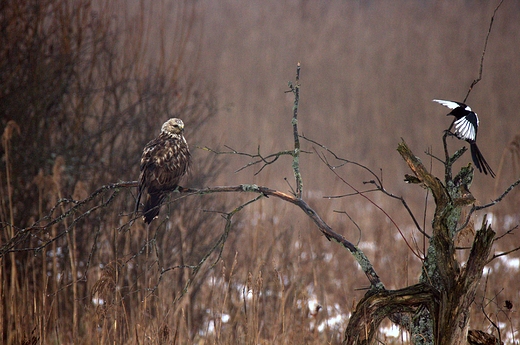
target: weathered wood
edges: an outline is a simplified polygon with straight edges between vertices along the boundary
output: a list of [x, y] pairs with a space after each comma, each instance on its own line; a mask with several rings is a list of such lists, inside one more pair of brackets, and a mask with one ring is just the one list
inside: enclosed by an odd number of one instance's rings
[[499, 342], [499, 339], [498, 339], [494, 336], [493, 335], [480, 330], [469, 330], [468, 333], [467, 339], [469, 344], [472, 345], [499, 345], [503, 344], [503, 342]]
[[[473, 168], [464, 166], [452, 181], [451, 174], [446, 174], [444, 185], [440, 180], [429, 173], [421, 162], [408, 147], [403, 140], [398, 147], [398, 151], [414, 174], [415, 178], [407, 177], [409, 181], [420, 184], [431, 191], [434, 197], [436, 205], [432, 225], [432, 233], [422, 276], [421, 282], [430, 284], [440, 297], [436, 299], [435, 312], [423, 315], [427, 317], [433, 317], [432, 323], [434, 327], [434, 344], [450, 345], [465, 344], [467, 329], [469, 322], [469, 309], [474, 299], [475, 293], [485, 265], [490, 252], [495, 234], [491, 228], [484, 221], [481, 228], [476, 233], [471, 252], [465, 267], [461, 268], [455, 256], [455, 250], [454, 239], [458, 231], [457, 226], [459, 222], [462, 208], [475, 201], [469, 190], [473, 177]], [[425, 344], [429, 342], [421, 342], [418, 337], [413, 339]]]
[[425, 284], [418, 284], [398, 290], [387, 290], [367, 293], [363, 299], [357, 304], [356, 308], [351, 317], [345, 333], [344, 344], [353, 345], [360, 345], [371, 344], [375, 335], [379, 328], [381, 322], [386, 318], [390, 318], [395, 315], [401, 313], [411, 313], [420, 308], [433, 308], [436, 299], [435, 292], [431, 287]]

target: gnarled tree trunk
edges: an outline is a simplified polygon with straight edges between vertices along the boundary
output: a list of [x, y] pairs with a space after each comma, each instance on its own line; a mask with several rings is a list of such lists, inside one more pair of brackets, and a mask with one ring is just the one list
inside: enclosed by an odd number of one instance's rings
[[473, 175], [473, 168], [463, 167], [455, 178], [451, 179], [451, 163], [464, 152], [460, 151], [448, 159], [444, 184], [429, 172], [403, 141], [398, 145], [398, 151], [407, 163], [414, 175], [406, 178], [408, 182], [419, 184], [432, 192], [436, 206], [432, 224], [432, 233], [426, 257], [423, 263], [423, 271], [418, 284], [396, 291], [371, 289], [358, 304], [346, 330], [344, 344], [371, 344], [382, 320], [387, 317], [410, 332], [413, 344], [431, 344], [454, 345], [466, 343], [467, 329], [469, 322], [469, 309], [474, 299], [476, 290], [491, 249], [495, 233], [484, 221], [481, 228], [476, 232], [471, 251], [466, 264], [463, 266], [456, 260], [454, 240], [459, 231], [457, 227], [460, 222], [462, 208], [475, 201], [469, 190]]

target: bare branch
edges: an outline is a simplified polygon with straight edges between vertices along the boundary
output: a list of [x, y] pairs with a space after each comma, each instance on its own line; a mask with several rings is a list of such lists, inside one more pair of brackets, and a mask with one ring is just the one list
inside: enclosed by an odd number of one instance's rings
[[240, 205], [228, 213], [222, 215], [226, 222], [224, 230], [222, 234], [212, 247], [206, 252], [196, 265], [179, 265], [167, 268], [161, 268], [160, 271], [158, 280], [155, 286], [151, 290], [149, 295], [152, 295], [156, 291], [159, 286], [164, 274], [172, 270], [180, 268], [189, 268], [192, 272], [191, 276], [185, 284], [181, 292], [174, 301], [174, 303], [180, 300], [185, 295], [192, 284], [193, 280], [204, 264], [214, 252], [218, 249], [218, 255], [214, 262], [210, 265], [210, 269], [216, 266], [216, 265], [221, 259], [225, 243], [231, 230], [233, 216], [235, 215], [247, 206], [259, 200], [265, 196], [263, 193], [251, 200]]
[[478, 206], [474, 204], [468, 213], [466, 219], [462, 225], [458, 230], [459, 231], [464, 228], [468, 225], [472, 215], [475, 211], [477, 211], [491, 207], [495, 205], [501, 201], [508, 194], [516, 187], [520, 184], [520, 179], [511, 184], [498, 198], [497, 198], [486, 204]]
[[499, 254], [495, 254], [488, 260], [486, 264], [488, 264], [494, 260], [500, 257], [505, 256], [506, 256], [512, 253], [520, 250], [520, 247], [517, 247], [513, 249], [505, 252], [503, 252]]
[[518, 229], [519, 226], [517, 225], [507, 231], [503, 234], [499, 236], [498, 236], [493, 240], [496, 241], [497, 241], [508, 235], [512, 234], [514, 231], [514, 230]]
[[[237, 151], [226, 145], [224, 146], [232, 151], [217, 151], [206, 146], [202, 147], [197, 146], [197, 148], [207, 151], [211, 152], [218, 155], [227, 154], [234, 154], [248, 157], [254, 160], [250, 162], [236, 170], [235, 169], [235, 173], [239, 172], [245, 169], [258, 164], [263, 163], [259, 170], [254, 173], [255, 176], [259, 174], [265, 167], [275, 162], [282, 156], [286, 155], [293, 156], [294, 152], [293, 150], [289, 150], [281, 151], [267, 155], [268, 156], [262, 156], [260, 152], [260, 146], [259, 146], [256, 154], [253, 154]], [[308, 153], [308, 152], [302, 151]]]
[[297, 70], [295, 84], [289, 83], [290, 91], [292, 91], [294, 95], [293, 117], [292, 121], [294, 140], [293, 162], [292, 166], [295, 177], [296, 183], [296, 197], [301, 198], [303, 189], [303, 183], [300, 170], [299, 155], [300, 157], [300, 145], [298, 127], [298, 113], [299, 105], [300, 75], [301, 65], [299, 61], [297, 64]]
[[[335, 168], [329, 164], [324, 156], [316, 152], [322, 161], [333, 173], [338, 178], [345, 184], [355, 191], [358, 194], [364, 198], [383, 213], [391, 222], [398, 231], [406, 244], [415, 256], [422, 260], [423, 259], [420, 254], [415, 251], [408, 242], [406, 238], [398, 225], [386, 211], [372, 200], [365, 195], [342, 177], [338, 174]], [[381, 189], [382, 191], [382, 186]]]
[[517, 186], [520, 184], [520, 179], [519, 179], [516, 181], [507, 188], [499, 197], [488, 203], [480, 206], [475, 206], [475, 211], [483, 209], [496, 205], [498, 203], [508, 194]]
[[320, 158], [336, 176], [338, 176], [335, 170], [339, 167], [347, 164], [351, 164], [364, 170], [374, 177], [373, 180], [362, 182], [365, 184], [373, 184], [376, 188], [364, 191], [360, 191], [347, 184], [356, 192], [352, 193], [334, 196], [324, 196], [324, 198], [338, 198], [356, 195], [361, 195], [366, 198], [363, 194], [364, 193], [375, 191], [379, 191], [392, 198], [399, 200], [404, 206], [419, 232], [428, 237], [429, 237], [419, 224], [405, 199], [390, 192], [383, 186], [383, 182], [381, 178], [369, 168], [364, 165], [357, 162], [348, 160], [340, 157], [334, 152], [325, 146], [313, 140], [302, 135], [300, 137], [320, 147], [329, 153], [337, 160], [343, 162], [340, 166], [334, 166], [328, 163], [327, 159], [322, 154]]
[[[309, 138], [303, 135], [300, 135], [301, 138], [309, 142], [318, 146], [329, 153], [337, 160], [343, 162], [342, 166], [346, 164], [351, 164], [361, 168], [370, 174], [375, 178], [379, 185], [382, 185], [382, 182], [378, 175], [374, 173], [371, 169], [357, 162], [353, 161], [343, 158], [339, 157], [336, 153], [325, 146], [321, 144], [316, 141]], [[334, 166], [334, 167], [331, 165], [334, 169], [338, 167]]]
[[357, 229], [359, 234], [358, 240], [356, 244], [356, 246], [360, 244], [359, 243], [361, 240], [361, 236], [362, 232], [361, 229], [354, 219], [345, 211], [332, 210], [334, 211], [332, 212], [343, 214], [345, 214], [354, 225]]
[[[65, 235], [81, 220], [87, 217], [94, 212], [109, 205], [114, 199], [122, 188], [137, 187], [137, 181], [131, 181], [129, 182], [120, 182], [102, 186], [92, 193], [84, 200], [78, 201], [62, 198], [56, 204], [46, 216], [35, 222], [32, 226], [18, 230], [13, 237], [8, 240], [0, 249], [0, 257], [3, 257], [6, 253], [24, 251], [39, 251]], [[16, 246], [21, 243], [29, 236], [34, 236], [34, 232], [44, 231], [54, 225], [63, 221], [68, 217], [77, 213], [79, 211], [79, 216], [75, 217], [71, 223], [61, 232], [54, 237], [44, 242], [39, 246], [34, 248], [29, 248], [17, 249]], [[96, 205], [85, 211], [80, 212], [80, 208], [97, 198], [104, 196], [108, 191], [113, 191], [111, 195], [106, 199], [102, 200], [100, 204]], [[70, 204], [74, 205], [57, 217], [51, 216], [57, 208], [65, 204]], [[47, 224], [39, 225], [46, 220]]]
[[378, 290], [385, 289], [383, 285], [369, 260], [362, 251], [340, 234], [334, 232], [332, 228], [322, 220], [318, 213], [307, 204], [303, 199], [275, 190], [265, 187], [254, 185], [240, 185], [236, 186], [211, 187], [200, 189], [178, 189], [182, 193], [187, 193], [191, 195], [202, 195], [214, 193], [231, 192], [247, 192], [260, 193], [266, 196], [273, 196], [293, 204], [303, 210], [306, 215], [310, 217], [320, 230], [329, 240], [333, 239], [345, 247], [351, 252], [371, 283], [372, 288]]
[[[62, 214], [54, 218], [48, 217], [49, 222], [44, 225], [36, 225], [42, 221], [38, 221], [33, 227], [19, 230], [16, 236], [8, 241], [0, 250], [0, 257], [10, 252], [21, 251], [37, 251], [42, 249], [66, 234], [78, 221], [86, 217], [96, 211], [110, 204], [118, 194], [119, 190], [125, 188], [135, 188], [137, 185], [137, 181], [127, 181], [106, 185], [101, 187], [82, 201], [74, 201], [74, 206]], [[332, 228], [324, 222], [317, 212], [313, 209], [301, 198], [262, 186], [242, 184], [234, 186], [221, 186], [199, 189], [178, 187], [176, 190], [185, 197], [192, 195], [203, 195], [215, 193], [225, 193], [248, 192], [261, 194], [258, 197], [238, 207], [224, 217], [227, 221], [227, 226], [230, 226], [232, 216], [251, 203], [265, 196], [272, 196], [291, 203], [303, 210], [305, 214], [311, 218], [318, 228], [329, 240], [334, 239], [346, 248], [351, 252], [371, 283], [372, 288], [378, 290], [385, 289], [383, 285], [369, 260], [362, 251], [340, 234], [334, 232]], [[77, 216], [65, 230], [50, 240], [35, 248], [16, 249], [15, 246], [33, 231], [37, 230], [41, 231], [52, 225], [60, 222], [70, 215], [79, 211], [79, 207], [87, 203], [103, 193], [111, 190], [115, 191], [104, 202], [91, 208]], [[223, 236], [215, 245], [215, 247], [209, 252], [212, 252], [219, 246], [223, 245], [229, 231], [228, 227]], [[170, 269], [161, 269], [162, 274], [174, 268], [189, 268], [194, 270], [198, 265], [194, 266], [176, 266]], [[127, 223], [131, 224], [133, 219]]]
[[[463, 147], [455, 152], [451, 157], [448, 151], [446, 137], [454, 135], [450, 132], [445, 130], [443, 137], [442, 137], [445, 156], [445, 161], [441, 163], [443, 163], [445, 167], [445, 183], [448, 183], [448, 181], [452, 181], [452, 167], [455, 162], [466, 152], [467, 148]], [[432, 157], [437, 158], [431, 155], [429, 155]]]
[[[325, 156], [315, 151], [318, 156], [321, 160], [330, 170], [333, 174], [345, 184], [355, 191], [355, 195], [360, 195], [373, 205], [379, 210], [390, 220], [401, 236], [407, 245], [415, 256], [422, 260], [422, 258], [412, 247], [408, 242], [401, 229], [388, 213], [381, 207], [364, 194], [342, 177], [339, 175], [334, 166], [330, 165]], [[397, 199], [399, 199], [399, 197], [394, 196], [390, 193], [386, 192], [382, 186], [382, 180], [373, 172], [369, 169], [358, 163], [353, 163], [356, 165], [362, 167], [371, 173], [376, 179], [365, 183], [373, 183], [376, 187], [376, 188], [384, 193]], [[408, 208], [404, 199], [400, 199], [411, 214], [412, 211]], [[415, 222], [416, 226], [420, 229], [420, 227], [415, 219], [412, 213], [411, 215]], [[333, 153], [329, 149], [325, 148], [329, 152]], [[380, 183], [381, 184], [376, 184], [376, 180]], [[337, 156], [334, 154], [335, 158]]]
[[479, 72], [477, 79], [474, 80], [471, 84], [465, 97], [463, 101], [464, 104], [473, 88], [482, 78], [484, 59], [490, 34], [491, 34], [493, 24], [495, 16], [498, 10], [502, 4], [504, 0], [501, 0], [495, 9], [491, 18], [488, 30], [485, 41], [480, 63]]

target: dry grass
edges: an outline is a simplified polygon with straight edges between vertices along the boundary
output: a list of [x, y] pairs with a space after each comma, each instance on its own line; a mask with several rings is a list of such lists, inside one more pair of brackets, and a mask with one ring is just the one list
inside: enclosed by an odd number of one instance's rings
[[[4, 134], [0, 192], [1, 246], [15, 237], [14, 250], [0, 260], [0, 342], [12, 344], [52, 343], [183, 344], [340, 344], [349, 314], [369, 283], [345, 249], [327, 241], [303, 214], [278, 200], [264, 199], [247, 207], [236, 217], [218, 263], [214, 252], [195, 275], [193, 269], [222, 234], [225, 223], [219, 212], [228, 212], [247, 200], [246, 196], [201, 196], [172, 200], [149, 229], [139, 221], [127, 227], [135, 196], [130, 188], [106, 190], [57, 223], [44, 226], [104, 184], [137, 178], [140, 149], [157, 133], [163, 120], [172, 116], [184, 118], [196, 168], [185, 184], [198, 187], [222, 184], [255, 183], [286, 191], [292, 176], [290, 159], [284, 158], [253, 177], [253, 170], [232, 173], [248, 161], [238, 156], [216, 156], [195, 148], [196, 144], [221, 149], [224, 144], [245, 151], [266, 153], [290, 148], [292, 137], [290, 124], [292, 99], [284, 93], [298, 61], [303, 62], [300, 124], [302, 132], [345, 157], [381, 170], [390, 191], [406, 196], [416, 215], [423, 215], [426, 196], [401, 183], [405, 167], [394, 150], [401, 136], [418, 152], [429, 147], [440, 156], [442, 130], [450, 124], [443, 111], [430, 102], [431, 98], [462, 98], [476, 73], [493, 3], [430, 3], [406, 1], [382, 3], [296, 1], [242, 4], [234, 1], [204, 2], [139, 2], [132, 8], [123, 1], [26, 1], [8, 1], [0, 5], [0, 114]], [[488, 49], [482, 82], [476, 87], [468, 101], [481, 117], [480, 143], [487, 160], [499, 175], [497, 192], [487, 176], [477, 176], [472, 188], [478, 200], [488, 201], [517, 177], [517, 146], [520, 70], [520, 46], [516, 44], [520, 21], [520, 9], [510, 1], [498, 13]], [[363, 248], [388, 288], [398, 288], [416, 282], [421, 264], [410, 252], [386, 216], [359, 197], [323, 198], [352, 192], [312, 154], [302, 154], [304, 197], [335, 230]], [[517, 330], [518, 270], [499, 260], [492, 262], [472, 316], [471, 327], [492, 331], [480, 308], [481, 304], [492, 321], [501, 323], [503, 334]], [[369, 194], [399, 224], [409, 241], [422, 248], [424, 240], [413, 228], [401, 205], [378, 194]], [[516, 224], [505, 221], [518, 216], [514, 207], [496, 209], [496, 231], [500, 235]], [[366, 177], [358, 168], [347, 166], [337, 171], [360, 190]], [[498, 242], [495, 250], [508, 250], [519, 244], [517, 234]], [[309, 301], [317, 301], [323, 308], [316, 314], [307, 309]], [[386, 343], [406, 342], [383, 336], [379, 338]], [[303, 141], [304, 150], [313, 152], [313, 145]], [[505, 299], [513, 302], [513, 310], [505, 309]], [[440, 171], [441, 165], [433, 161], [432, 170]], [[453, 141], [450, 146], [457, 149], [462, 143]], [[360, 231], [343, 211], [355, 220]]]

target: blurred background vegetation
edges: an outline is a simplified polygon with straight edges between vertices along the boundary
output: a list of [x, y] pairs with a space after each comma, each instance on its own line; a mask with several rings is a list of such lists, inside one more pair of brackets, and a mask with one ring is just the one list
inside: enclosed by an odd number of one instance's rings
[[[431, 102], [432, 98], [463, 100], [471, 81], [477, 77], [480, 59], [495, 2], [435, 1], [262, 1], [245, 3], [236, 1], [182, 1], [10, 0], [0, 3], [0, 112], [3, 131], [0, 179], [2, 246], [18, 235], [14, 250], [0, 258], [2, 343], [185, 343], [340, 343], [350, 310], [369, 284], [344, 248], [326, 241], [303, 214], [277, 200], [265, 199], [248, 207], [236, 219], [218, 265], [205, 264], [196, 277], [186, 265], [196, 265], [225, 229], [220, 212], [228, 212], [248, 198], [243, 195], [182, 198], [164, 207], [160, 218], [148, 229], [139, 221], [128, 227], [136, 191], [127, 188], [104, 192], [81, 207], [89, 216], [80, 219], [71, 214], [52, 226], [42, 226], [100, 187], [114, 182], [136, 180], [142, 147], [158, 134], [161, 124], [170, 117], [182, 117], [194, 158], [194, 170], [183, 184], [195, 187], [225, 184], [256, 183], [287, 192], [292, 175], [290, 159], [283, 159], [254, 176], [255, 169], [233, 173], [248, 162], [243, 156], [218, 156], [196, 148], [205, 146], [226, 151], [224, 144], [241, 151], [269, 153], [292, 148], [292, 95], [284, 92], [299, 60], [302, 64], [300, 131], [342, 156], [379, 171], [389, 191], [405, 197], [418, 217], [430, 222], [426, 193], [403, 183], [403, 174], [409, 172], [395, 150], [402, 136], [417, 153], [427, 150], [442, 157], [441, 136], [450, 123], [446, 109]], [[520, 5], [507, 0], [497, 13], [486, 54], [482, 81], [475, 87], [467, 101], [480, 116], [479, 147], [498, 176], [496, 180], [477, 173], [471, 190], [480, 204], [490, 201], [519, 176], [520, 42]], [[333, 228], [366, 251], [387, 288], [399, 288], [416, 281], [420, 266], [386, 217], [359, 196], [333, 199], [322, 198], [353, 192], [312, 153], [301, 156], [305, 197]], [[520, 298], [518, 268], [513, 260], [492, 262], [477, 301], [471, 327], [488, 329], [489, 323], [480, 311], [480, 304], [509, 333], [519, 328], [515, 302]], [[493, 209], [494, 230], [500, 235], [518, 223], [518, 192]], [[384, 208], [412, 240], [423, 243], [399, 202], [372, 193], [371, 198]], [[368, 175], [352, 165], [341, 168], [341, 176], [361, 190]], [[510, 249], [519, 242], [517, 234], [496, 245], [497, 251]], [[308, 301], [316, 301], [324, 307], [316, 316], [308, 310]], [[433, 159], [432, 170], [440, 177], [444, 167]], [[193, 284], [182, 299], [178, 299], [190, 278]], [[451, 139], [450, 149], [459, 149], [464, 143]], [[313, 144], [303, 141], [303, 149], [313, 152]], [[507, 299], [513, 302], [512, 310], [502, 308]], [[467, 233], [460, 246], [467, 245], [472, 235]], [[355, 220], [361, 231], [351, 223], [345, 212]], [[470, 162], [468, 153], [459, 164]], [[478, 227], [483, 214], [474, 219]], [[109, 200], [109, 206], [94, 208]]]

